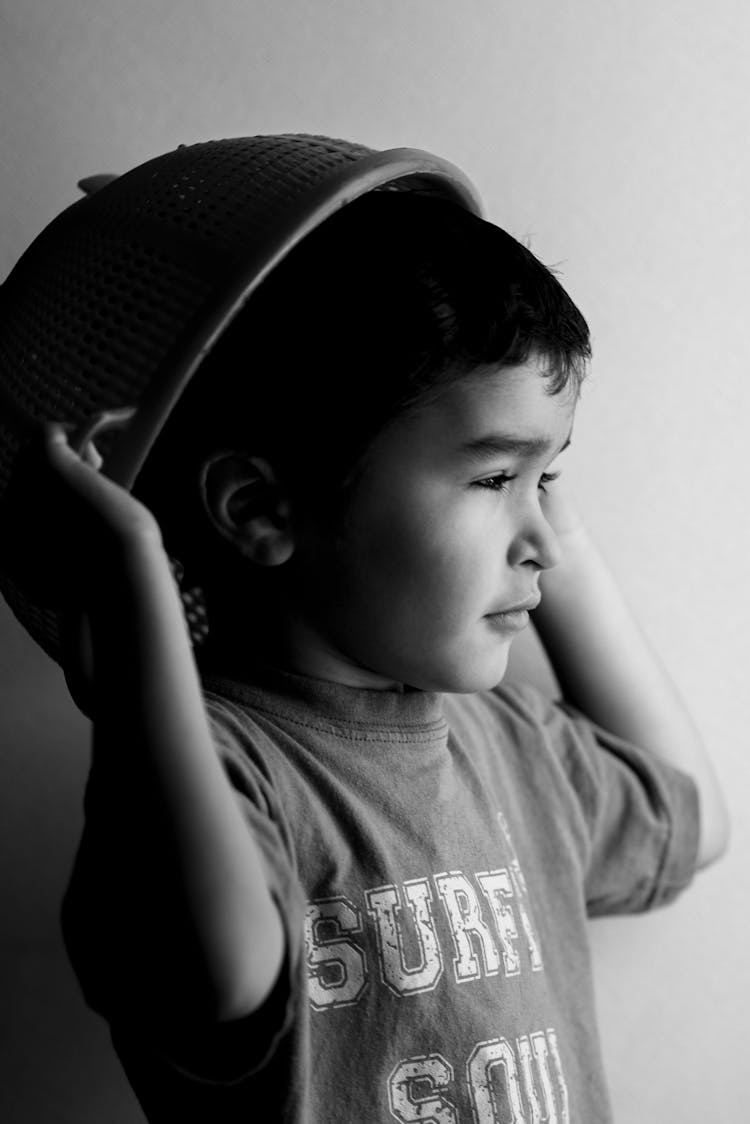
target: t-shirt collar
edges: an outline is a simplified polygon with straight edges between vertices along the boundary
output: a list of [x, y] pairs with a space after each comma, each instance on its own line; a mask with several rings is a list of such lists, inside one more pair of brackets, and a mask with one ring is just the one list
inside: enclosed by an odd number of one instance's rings
[[250, 704], [262, 702], [263, 709], [274, 709], [281, 714], [300, 711], [307, 715], [314, 713], [320, 718], [343, 724], [424, 732], [432, 727], [437, 734], [445, 725], [442, 706], [443, 696], [438, 692], [428, 692], [408, 687], [401, 689], [375, 689], [355, 687], [328, 680], [313, 678], [266, 665], [255, 665], [240, 676], [228, 669], [212, 668], [201, 673], [204, 688], [219, 694], [228, 693], [242, 698]]

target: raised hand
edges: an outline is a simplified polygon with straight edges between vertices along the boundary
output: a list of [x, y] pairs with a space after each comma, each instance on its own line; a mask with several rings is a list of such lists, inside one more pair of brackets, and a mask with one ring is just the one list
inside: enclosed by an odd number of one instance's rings
[[161, 545], [161, 535], [157, 521], [150, 511], [126, 490], [101, 473], [102, 460], [92, 440], [85, 440], [79, 452], [72, 447], [70, 428], [53, 421], [45, 425], [42, 438], [31, 445], [24, 454], [25, 461], [14, 484], [13, 511], [10, 515], [8, 568], [12, 576], [45, 606], [85, 609], [93, 596], [106, 587], [108, 570], [126, 563], [132, 549], [142, 544]]

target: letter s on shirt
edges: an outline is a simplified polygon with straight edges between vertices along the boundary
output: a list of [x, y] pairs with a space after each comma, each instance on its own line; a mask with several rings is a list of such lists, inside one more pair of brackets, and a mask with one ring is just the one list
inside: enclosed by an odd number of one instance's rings
[[305, 939], [309, 981], [310, 1002], [318, 1010], [355, 1004], [359, 1000], [367, 985], [367, 969], [365, 953], [350, 936], [362, 932], [360, 912], [345, 896], [309, 902], [306, 912], [305, 923]]

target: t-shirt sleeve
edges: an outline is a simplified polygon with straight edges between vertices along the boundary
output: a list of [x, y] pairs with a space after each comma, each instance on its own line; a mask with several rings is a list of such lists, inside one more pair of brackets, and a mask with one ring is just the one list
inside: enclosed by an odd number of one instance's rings
[[[253, 761], [241, 742], [241, 724], [227, 707], [205, 700], [215, 746], [259, 850], [266, 878], [285, 930], [286, 957], [274, 987], [261, 1008], [247, 1017], [216, 1024], [194, 1023], [181, 1018], [156, 1030], [146, 1011], [123, 1013], [122, 997], [128, 986], [128, 947], [130, 928], [142, 927], [145, 919], [123, 911], [123, 886], [117, 880], [118, 855], [137, 845], [137, 814], [117, 808], [117, 832], [121, 836], [123, 822], [132, 822], [133, 843], [119, 841], [114, 852], [111, 843], [112, 795], [109, 779], [94, 766], [86, 789], [84, 833], [62, 909], [63, 932], [68, 953], [88, 1004], [109, 1021], [114, 1044], [136, 1089], [140, 1071], [153, 1073], [161, 1066], [168, 1066], [199, 1082], [236, 1082], [267, 1065], [292, 1024], [299, 997], [299, 978], [303, 941], [304, 896], [297, 880], [291, 840], [271, 775], [260, 752]], [[142, 912], [149, 913], [148, 901], [141, 898]]]
[[698, 791], [691, 777], [648, 752], [605, 730], [568, 704], [549, 699], [527, 685], [516, 689], [532, 712], [551, 756], [553, 767], [561, 781], [560, 799], [568, 804], [581, 861], [587, 912], [591, 916], [646, 911], [670, 902], [690, 883], [696, 867], [700, 823]]

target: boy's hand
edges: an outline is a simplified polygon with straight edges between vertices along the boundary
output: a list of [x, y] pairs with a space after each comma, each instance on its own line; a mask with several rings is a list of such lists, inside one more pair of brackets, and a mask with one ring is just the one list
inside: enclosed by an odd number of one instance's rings
[[71, 516], [81, 521], [81, 530], [125, 546], [129, 541], [142, 538], [160, 540], [159, 524], [150, 511], [128, 491], [101, 473], [102, 460], [92, 441], [88, 441], [79, 454], [72, 448], [64, 427], [52, 422], [45, 429], [45, 450], [48, 462], [70, 488]]
[[560, 563], [541, 574], [542, 603], [534, 612], [534, 623], [559, 683], [563, 698], [599, 725], [692, 776], [699, 789], [701, 805], [698, 868], [708, 864], [724, 853], [728, 832], [725, 803], [710, 759], [685, 707], [647, 639], [636, 622], [610, 570], [586, 530], [571, 501], [556, 480], [547, 485], [542, 498], [543, 511], [558, 537], [562, 556]]
[[100, 473], [102, 460], [92, 442], [88, 441], [79, 454], [71, 447], [66, 429], [60, 423], [48, 423], [45, 428], [42, 442], [28, 450], [22, 487], [19, 491], [12, 535], [16, 540], [10, 561], [11, 577], [15, 569], [25, 588], [31, 588], [43, 604], [57, 608], [72, 606], [83, 610], [99, 590], [106, 588], [108, 571], [126, 563], [134, 547], [144, 544], [162, 546], [159, 525], [151, 512], [125, 489]]

